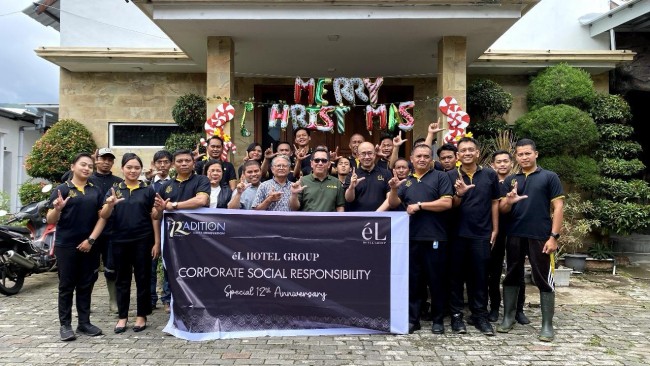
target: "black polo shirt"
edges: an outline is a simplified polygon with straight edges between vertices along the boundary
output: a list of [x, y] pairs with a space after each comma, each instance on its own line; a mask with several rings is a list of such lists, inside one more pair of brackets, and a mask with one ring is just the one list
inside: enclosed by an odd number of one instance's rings
[[56, 226], [56, 236], [55, 245], [61, 247], [76, 247], [89, 237], [93, 230], [99, 218], [98, 214], [103, 202], [104, 197], [99, 188], [89, 181], [86, 184], [83, 188], [83, 192], [76, 187], [70, 180], [61, 184], [51, 191], [50, 200], [50, 208], [53, 208], [53, 202], [58, 196], [59, 190], [63, 199], [70, 197], [62, 211]]
[[[110, 190], [111, 187], [116, 187], [123, 179], [114, 175], [110, 172], [107, 174], [102, 174], [95, 171], [89, 178], [88, 180], [100, 189], [102, 196], [106, 195]], [[101, 235], [96, 239], [100, 240], [104, 239], [108, 236], [112, 235], [113, 229], [113, 219], [109, 218], [106, 223]]]
[[376, 163], [376, 167], [382, 168], [383, 169], [390, 170], [389, 166], [388, 161], [383, 159], [378, 159]]
[[170, 199], [170, 202], [183, 202], [193, 198], [200, 194], [205, 194], [209, 197], [210, 196], [211, 188], [209, 179], [205, 175], [192, 174], [188, 179], [181, 181], [177, 179], [173, 179], [164, 183], [161, 189], [160, 196], [164, 199]]
[[[355, 170], [358, 178], [366, 178], [359, 182], [355, 188], [355, 200], [352, 202], [347, 202], [346, 211], [354, 211], [358, 212], [365, 211], [376, 211], [386, 199], [386, 195], [390, 188], [387, 183], [392, 177], [392, 173], [375, 165], [372, 170], [368, 171], [360, 167]], [[346, 191], [350, 185], [352, 174], [349, 173], [343, 186]]]
[[[229, 185], [230, 180], [237, 180], [236, 171], [232, 163], [226, 161], [222, 161], [222, 165], [223, 173], [222, 178], [219, 185]], [[209, 161], [213, 161], [217, 159], [209, 159], [207, 160], [202, 160], [196, 163], [195, 168], [195, 173], [199, 175], [204, 175], [203, 168]]]
[[[446, 196], [451, 197], [453, 193], [452, 185], [449, 178], [445, 173], [431, 169], [420, 178], [410, 174], [405, 182], [399, 187], [398, 196], [405, 205], [414, 204], [418, 202], [430, 202]], [[447, 237], [445, 212], [436, 212], [425, 210], [419, 210], [410, 216], [410, 240], [433, 241], [446, 241]]]
[[500, 192], [498, 176], [494, 170], [490, 168], [483, 168], [479, 166], [471, 177], [460, 167], [451, 171], [447, 172], [452, 183], [455, 183], [460, 174], [466, 185], [474, 184], [476, 186], [468, 190], [461, 199], [461, 204], [457, 206], [459, 215], [459, 220], [456, 233], [460, 237], [475, 239], [490, 239], [492, 231], [492, 201], [500, 199]]
[[[132, 190], [126, 186], [125, 182], [120, 182], [114, 189], [117, 198], [124, 198], [124, 200], [115, 205], [111, 217], [113, 220], [113, 231], [111, 237], [111, 241], [115, 243], [137, 241], [154, 236], [151, 214], [153, 207], [156, 193], [154, 188], [142, 182], [134, 189]], [[107, 198], [111, 196], [111, 191], [105, 195], [104, 203]]]
[[564, 197], [563, 189], [559, 177], [554, 172], [537, 167], [535, 171], [527, 175], [522, 172], [507, 177], [504, 181], [502, 188], [501, 196], [505, 197], [508, 192], [512, 190], [515, 180], [517, 183], [518, 195], [526, 195], [529, 197], [514, 204], [511, 208], [507, 233], [508, 236], [522, 237], [540, 240], [547, 240], [551, 234], [552, 222], [550, 215], [551, 203], [552, 200]]

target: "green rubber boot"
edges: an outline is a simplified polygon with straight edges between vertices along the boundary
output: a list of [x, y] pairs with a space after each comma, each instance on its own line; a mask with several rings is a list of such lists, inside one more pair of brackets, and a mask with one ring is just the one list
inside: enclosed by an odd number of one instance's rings
[[497, 332], [503, 333], [507, 333], [512, 330], [516, 322], [515, 316], [516, 312], [518, 294], [519, 290], [519, 286], [504, 286], [503, 289], [504, 317], [502, 323], [497, 326]]
[[553, 341], [554, 337], [554, 331], [552, 321], [553, 321], [555, 301], [555, 292], [540, 292], [540, 299], [542, 318], [542, 325], [540, 333], [538, 338], [540, 341], [549, 342]]

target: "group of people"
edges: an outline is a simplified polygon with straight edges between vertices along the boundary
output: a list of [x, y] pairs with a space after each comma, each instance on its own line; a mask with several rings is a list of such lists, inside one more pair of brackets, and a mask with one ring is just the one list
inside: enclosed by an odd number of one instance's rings
[[[516, 323], [530, 323], [524, 312], [524, 260], [528, 255], [534, 280], [540, 291], [542, 324], [539, 340], [550, 341], [554, 335], [552, 323], [554, 305], [553, 260], [562, 221], [563, 192], [558, 176], [536, 165], [538, 154], [533, 140], [523, 139], [516, 143], [514, 157], [520, 169], [512, 175], [513, 157], [508, 151], [493, 152], [491, 166], [479, 166], [480, 146], [474, 138], [464, 137], [455, 144], [445, 144], [436, 150], [438, 160], [434, 162], [432, 144], [439, 129], [437, 123], [431, 123], [426, 138], [415, 141], [409, 159], [399, 156], [400, 148], [406, 141], [400, 136], [386, 136], [375, 146], [356, 133], [350, 140], [351, 157], [344, 157], [325, 146], [310, 147], [310, 131], [303, 128], [294, 131], [294, 143], [279, 142], [264, 150], [257, 142], [250, 145], [243, 163], [236, 172], [232, 163], [221, 160], [224, 141], [215, 135], [207, 141], [206, 155], [197, 150], [159, 151], [154, 156], [151, 169], [144, 171], [142, 161], [134, 154], [125, 154], [122, 160], [123, 181], [104, 186], [99, 179], [101, 159], [114, 157], [109, 149], [101, 149], [96, 157], [81, 153], [71, 164], [71, 177], [52, 193], [52, 208], [48, 213], [48, 222], [58, 222], [56, 247], [60, 273], [59, 312], [62, 340], [74, 339], [71, 323], [72, 292], [77, 291], [78, 331], [93, 336], [102, 332], [88, 321], [90, 298], [102, 248], [94, 248], [103, 236], [111, 254], [116, 280], [116, 295], [119, 318], [114, 331], [121, 334], [127, 327], [131, 276], [135, 274], [137, 293], [137, 317], [133, 327], [136, 332], [146, 328], [146, 317], [156, 305], [156, 260], [160, 253], [160, 220], [164, 211], [205, 207], [277, 211], [404, 211], [410, 216], [409, 267], [409, 333], [421, 330], [420, 318], [424, 312], [432, 319], [432, 333], [445, 333], [444, 318], [449, 313], [452, 333], [467, 333], [464, 317], [466, 286], [470, 317], [466, 320], [485, 335], [495, 335], [491, 322], [498, 322], [501, 299], [500, 284], [504, 255], [507, 265], [503, 288], [504, 315], [496, 331], [509, 332]], [[161, 301], [168, 312], [171, 296], [164, 272]], [[177, 175], [169, 176], [172, 165]]]

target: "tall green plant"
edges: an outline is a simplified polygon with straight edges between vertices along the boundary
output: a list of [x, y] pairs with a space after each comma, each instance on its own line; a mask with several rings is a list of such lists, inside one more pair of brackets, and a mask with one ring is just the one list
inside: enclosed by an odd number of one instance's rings
[[71, 162], [76, 155], [81, 152], [92, 153], [97, 149], [97, 145], [93, 139], [91, 134], [86, 127], [77, 121], [72, 119], [65, 119], [57, 122], [36, 142], [25, 162], [25, 167], [28, 174], [33, 177], [46, 179], [53, 182], [60, 181], [62, 175], [69, 170]]
[[179, 97], [172, 110], [172, 116], [177, 125], [185, 132], [200, 132], [206, 120], [207, 110], [207, 104], [205, 98], [196, 94], [189, 93]]

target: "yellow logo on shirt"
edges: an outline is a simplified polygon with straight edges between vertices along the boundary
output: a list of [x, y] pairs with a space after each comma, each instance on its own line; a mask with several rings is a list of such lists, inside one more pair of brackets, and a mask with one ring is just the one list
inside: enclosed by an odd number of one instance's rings
[[76, 191], [72, 190], [70, 190], [68, 194], [68, 197], [73, 198], [77, 196], [77, 195]]
[[118, 199], [123, 197], [121, 190], [116, 190], [115, 193], [116, 198], [118, 198]]
[[385, 180], [384, 176], [380, 175], [378, 175], [377, 178], [378, 181], [383, 181]]
[[165, 189], [165, 193], [169, 194], [170, 193], [172, 192], [172, 188], [171, 185], [169, 186]]
[[330, 188], [337, 189], [337, 186], [335, 185], [327, 185], [326, 188]]
[[412, 185], [412, 181], [411, 180], [407, 180], [409, 181], [405, 182], [405, 185], [406, 187], [410, 187]]

